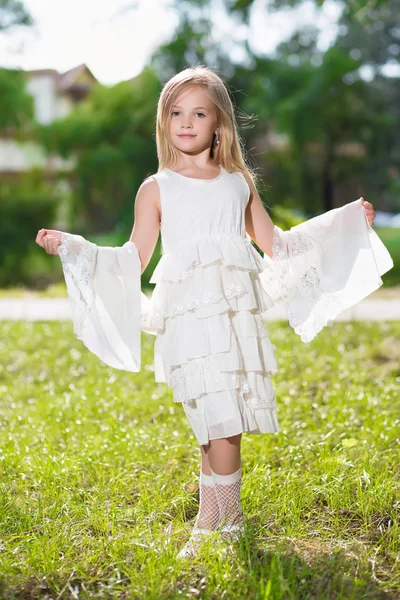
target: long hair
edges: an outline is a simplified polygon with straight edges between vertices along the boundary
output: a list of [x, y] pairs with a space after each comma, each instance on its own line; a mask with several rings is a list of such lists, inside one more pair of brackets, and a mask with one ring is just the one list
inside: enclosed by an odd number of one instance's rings
[[179, 95], [194, 86], [202, 86], [207, 92], [216, 109], [219, 132], [219, 142], [217, 146], [214, 135], [210, 155], [216, 163], [220, 165], [229, 172], [237, 172], [248, 173], [255, 184], [256, 176], [254, 171], [246, 162], [245, 158], [246, 152], [238, 131], [234, 107], [225, 84], [218, 74], [208, 67], [203, 65], [197, 65], [188, 68], [176, 74], [165, 83], [159, 98], [157, 107], [156, 136], [157, 152], [159, 165], [158, 170], [175, 167], [179, 160], [179, 153], [173, 145], [170, 134], [170, 125], [172, 109], [176, 102]]

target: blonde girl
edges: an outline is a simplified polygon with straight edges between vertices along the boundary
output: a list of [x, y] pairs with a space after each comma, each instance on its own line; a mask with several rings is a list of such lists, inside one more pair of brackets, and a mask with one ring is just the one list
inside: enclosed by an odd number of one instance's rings
[[[107, 364], [134, 372], [140, 370], [140, 330], [155, 334], [154, 357], [155, 382], [165, 382], [172, 389], [174, 401], [181, 403], [200, 448], [199, 508], [190, 538], [177, 556], [181, 558], [195, 554], [205, 536], [215, 533], [237, 539], [244, 531], [244, 518], [240, 495], [242, 475], [241, 446], [242, 434], [278, 433], [277, 403], [270, 376], [278, 370], [274, 346], [271, 342], [261, 314], [280, 301], [284, 305], [290, 324], [307, 343], [335, 316], [383, 284], [379, 276], [394, 264], [372, 227], [375, 214], [372, 204], [361, 199], [284, 232], [273, 224], [260, 199], [252, 170], [246, 162], [230, 95], [221, 77], [209, 67], [200, 65], [185, 69], [165, 83], [158, 102], [156, 136], [159, 169], [141, 183], [135, 202], [133, 230], [129, 241], [121, 248], [98, 247], [81, 236], [48, 229], [40, 230], [35, 241], [50, 254], [58, 254], [62, 261], [77, 336]], [[162, 255], [150, 281], [156, 283], [150, 301], [140, 292], [140, 277], [151, 259], [161, 229]], [[262, 256], [252, 244], [251, 239], [262, 250]]]

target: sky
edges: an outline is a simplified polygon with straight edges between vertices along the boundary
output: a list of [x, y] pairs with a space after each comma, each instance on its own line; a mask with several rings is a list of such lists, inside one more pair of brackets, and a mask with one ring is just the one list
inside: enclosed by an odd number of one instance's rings
[[[53, 68], [63, 72], [84, 62], [103, 85], [110, 85], [132, 78], [141, 72], [153, 51], [161, 44], [169, 41], [178, 23], [178, 16], [170, 6], [171, 2], [167, 0], [25, 0], [24, 4], [36, 23], [31, 27], [17, 27], [0, 35], [0, 66], [8, 68], [34, 69]], [[232, 21], [225, 16], [221, 0], [214, 0], [212, 19], [214, 25], [212, 35], [214, 40], [224, 45], [229, 44], [229, 54], [234, 62], [242, 58], [238, 43], [248, 35], [253, 51], [266, 55], [272, 53], [277, 44], [288, 37], [300, 24], [313, 23], [320, 27], [321, 33], [319, 44], [322, 50], [330, 46], [336, 35], [336, 23], [340, 12], [337, 2], [325, 2], [322, 10], [315, 9], [313, 2], [306, 2], [301, 9], [268, 14], [265, 0], [255, 0], [249, 32], [244, 25], [232, 27]]]

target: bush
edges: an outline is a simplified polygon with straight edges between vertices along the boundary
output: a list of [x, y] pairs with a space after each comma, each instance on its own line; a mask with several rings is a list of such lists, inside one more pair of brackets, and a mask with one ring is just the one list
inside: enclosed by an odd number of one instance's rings
[[305, 218], [301, 218], [295, 215], [290, 209], [286, 208], [281, 205], [274, 205], [271, 209], [271, 218], [276, 226], [280, 227], [283, 231], [288, 230], [292, 227], [297, 225], [307, 219]]
[[[46, 285], [49, 281], [49, 274], [43, 276], [43, 281], [34, 271], [33, 266], [36, 260], [40, 262], [43, 251], [35, 242], [38, 230], [47, 224], [54, 222], [57, 210], [57, 201], [45, 184], [40, 182], [41, 177], [37, 177], [37, 173], [31, 173], [16, 183], [4, 182], [0, 185], [0, 287], [7, 287], [24, 284], [31, 285]], [[60, 276], [56, 273], [56, 278]]]

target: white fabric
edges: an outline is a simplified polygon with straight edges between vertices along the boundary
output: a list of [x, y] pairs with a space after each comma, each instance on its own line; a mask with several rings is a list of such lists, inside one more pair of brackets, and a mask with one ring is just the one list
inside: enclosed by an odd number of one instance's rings
[[276, 433], [280, 431], [276, 412], [277, 404], [270, 376], [278, 370], [274, 344], [270, 341], [262, 313], [281, 301], [286, 308], [290, 324], [306, 343], [311, 340], [335, 316], [382, 285], [380, 276], [394, 266], [388, 251], [368, 223], [360, 200], [310, 220], [286, 232], [275, 226], [273, 259], [256, 251], [245, 231], [245, 211], [249, 197], [249, 187], [243, 175], [221, 169], [220, 176], [209, 181], [188, 178], [168, 170], [153, 175], [159, 186], [162, 211], [161, 235], [163, 254], [150, 279], [156, 284], [150, 300], [140, 291], [141, 266], [137, 248], [131, 241], [119, 248], [99, 247], [80, 236], [64, 233], [58, 250], [63, 266], [76, 334], [91, 351], [112, 367], [134, 372], [139, 371], [141, 359], [141, 331], [155, 334], [154, 355], [155, 382], [166, 382], [173, 391], [173, 401], [182, 403], [199, 444], [206, 444], [212, 439], [231, 436], [241, 432], [260, 433]]
[[232, 527], [240, 529], [244, 524], [244, 518], [241, 501], [241, 494], [242, 471], [241, 467], [236, 472], [227, 475], [217, 474], [211, 469], [212, 478], [214, 482], [216, 495], [219, 507], [220, 516], [219, 525], [222, 529], [228, 532]]
[[393, 261], [385, 246], [368, 222], [361, 199], [330, 211], [293, 227], [288, 231], [283, 231], [278, 227], [274, 226], [273, 258], [263, 255], [270, 267], [260, 274], [261, 282], [275, 303], [281, 302], [285, 307], [289, 322], [304, 343], [310, 342], [326, 324], [340, 314], [343, 310], [352, 306], [370, 294], [382, 285], [381, 276], [393, 267]]
[[62, 263], [73, 320], [75, 334], [89, 349], [108, 365], [118, 369], [134, 372], [140, 371], [141, 363], [141, 300], [143, 296], [140, 285], [141, 265], [136, 245], [128, 241], [121, 247], [99, 247], [81, 236], [62, 232], [62, 243], [57, 249]]
[[217, 499], [214, 483], [212, 475], [204, 474], [200, 468], [199, 485], [199, 510], [194, 523], [194, 530], [215, 530], [219, 522], [220, 517], [218, 500]]
[[173, 391], [173, 400], [182, 404], [199, 444], [207, 444], [209, 440], [233, 435], [245, 431], [256, 433], [275, 433], [279, 431], [275, 394], [270, 377], [278, 369], [274, 346], [271, 342], [261, 313], [274, 305], [258, 276], [268, 265], [246, 236], [244, 214], [249, 198], [249, 187], [242, 173], [229, 173], [224, 168], [218, 177], [210, 181], [188, 178], [168, 170], [162, 171], [153, 176], [159, 185], [162, 214], [161, 230], [163, 254], [149, 281], [156, 283], [151, 299], [147, 325], [157, 329], [154, 351], [155, 381], [166, 382]]

